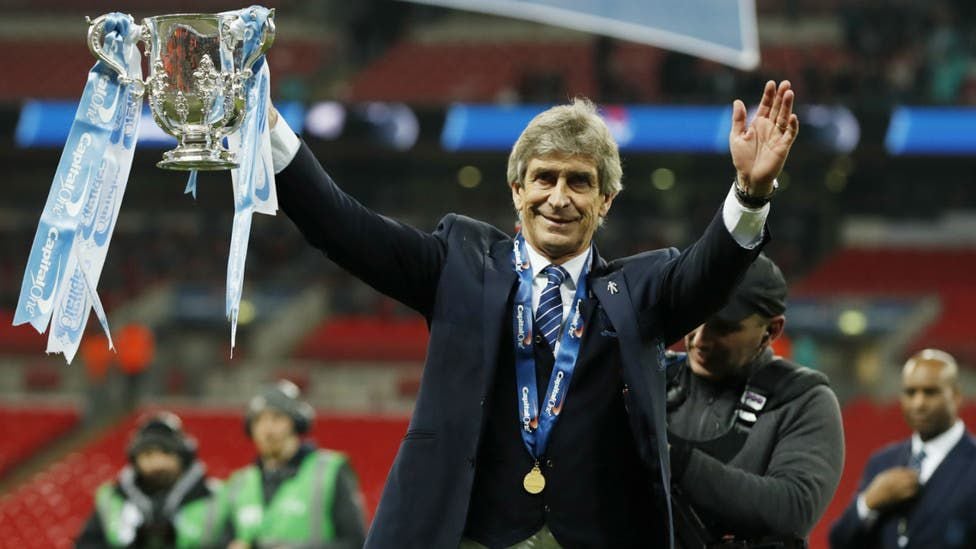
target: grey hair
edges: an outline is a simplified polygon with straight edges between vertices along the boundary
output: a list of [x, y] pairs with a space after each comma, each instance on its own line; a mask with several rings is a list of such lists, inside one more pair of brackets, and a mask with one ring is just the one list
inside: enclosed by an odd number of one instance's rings
[[532, 159], [555, 154], [578, 155], [589, 157], [596, 161], [601, 195], [615, 195], [622, 190], [622, 168], [617, 144], [593, 103], [585, 97], [577, 97], [569, 104], [555, 106], [535, 116], [523, 131], [513, 147], [508, 160], [507, 177], [509, 183], [523, 186], [528, 164]]

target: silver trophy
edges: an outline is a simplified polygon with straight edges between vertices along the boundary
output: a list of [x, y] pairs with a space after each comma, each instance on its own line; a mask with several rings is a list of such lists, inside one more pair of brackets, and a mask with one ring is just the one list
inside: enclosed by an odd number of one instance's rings
[[121, 82], [135, 84], [139, 93], [148, 92], [149, 105], [155, 121], [163, 130], [178, 139], [178, 147], [164, 153], [157, 167], [176, 170], [220, 170], [238, 167], [235, 154], [222, 146], [222, 138], [236, 130], [243, 121], [246, 110], [246, 82], [252, 75], [251, 67], [271, 46], [275, 38], [274, 10], [270, 10], [266, 23], [260, 31], [259, 44], [248, 57], [244, 58], [245, 33], [250, 32], [237, 23], [237, 14], [170, 14], [143, 19], [140, 38], [149, 61], [149, 77], [143, 82], [127, 74], [126, 68], [103, 51], [105, 15], [89, 21], [88, 46], [92, 53], [118, 73]]

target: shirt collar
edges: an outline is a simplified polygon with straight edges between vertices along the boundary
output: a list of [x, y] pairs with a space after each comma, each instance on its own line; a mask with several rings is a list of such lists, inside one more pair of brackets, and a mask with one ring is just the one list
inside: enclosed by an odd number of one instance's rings
[[[568, 282], [570, 289], [575, 289], [582, 271], [587, 259], [589, 255], [592, 245], [582, 252], [561, 265], [569, 274]], [[533, 248], [526, 239], [525, 243], [532, 271], [534, 277], [542, 276], [541, 271], [552, 262]]]
[[965, 427], [962, 420], [957, 419], [953, 426], [941, 434], [925, 442], [922, 441], [918, 433], [913, 433], [912, 438], [912, 454], [916, 454], [920, 450], [924, 448], [926, 456], [926, 461], [930, 458], [937, 458], [940, 462], [963, 437], [965, 433]]

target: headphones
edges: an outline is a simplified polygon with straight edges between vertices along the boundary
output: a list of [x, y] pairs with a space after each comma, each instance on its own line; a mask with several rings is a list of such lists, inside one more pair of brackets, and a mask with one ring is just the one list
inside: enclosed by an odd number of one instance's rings
[[254, 397], [249, 402], [244, 424], [245, 432], [249, 438], [252, 437], [251, 425], [255, 418], [263, 411], [270, 408], [281, 412], [287, 415], [292, 419], [295, 432], [299, 435], [304, 435], [310, 430], [315, 414], [314, 409], [306, 402], [300, 399], [301, 392], [297, 385], [287, 380], [280, 380], [275, 383], [266, 387], [263, 391]]
[[181, 419], [173, 413], [166, 411], [161, 411], [153, 414], [143, 419], [130, 440], [127, 450], [127, 456], [130, 462], [134, 464], [137, 455], [145, 445], [153, 445], [166, 451], [176, 453], [182, 461], [185, 468], [196, 459], [198, 446], [196, 440], [184, 432]]

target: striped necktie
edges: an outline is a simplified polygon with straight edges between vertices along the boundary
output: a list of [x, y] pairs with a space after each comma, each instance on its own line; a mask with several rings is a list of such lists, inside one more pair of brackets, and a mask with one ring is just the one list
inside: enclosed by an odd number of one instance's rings
[[561, 332], [563, 307], [561, 296], [561, 285], [568, 276], [568, 272], [560, 266], [550, 264], [541, 271], [547, 278], [548, 282], [541, 294], [535, 317], [537, 330], [541, 333], [549, 344], [550, 348], [554, 350]]
[[908, 467], [917, 471], [921, 472], [921, 466], [927, 456], [924, 449], [920, 449], [917, 453], [912, 454], [909, 461]]

